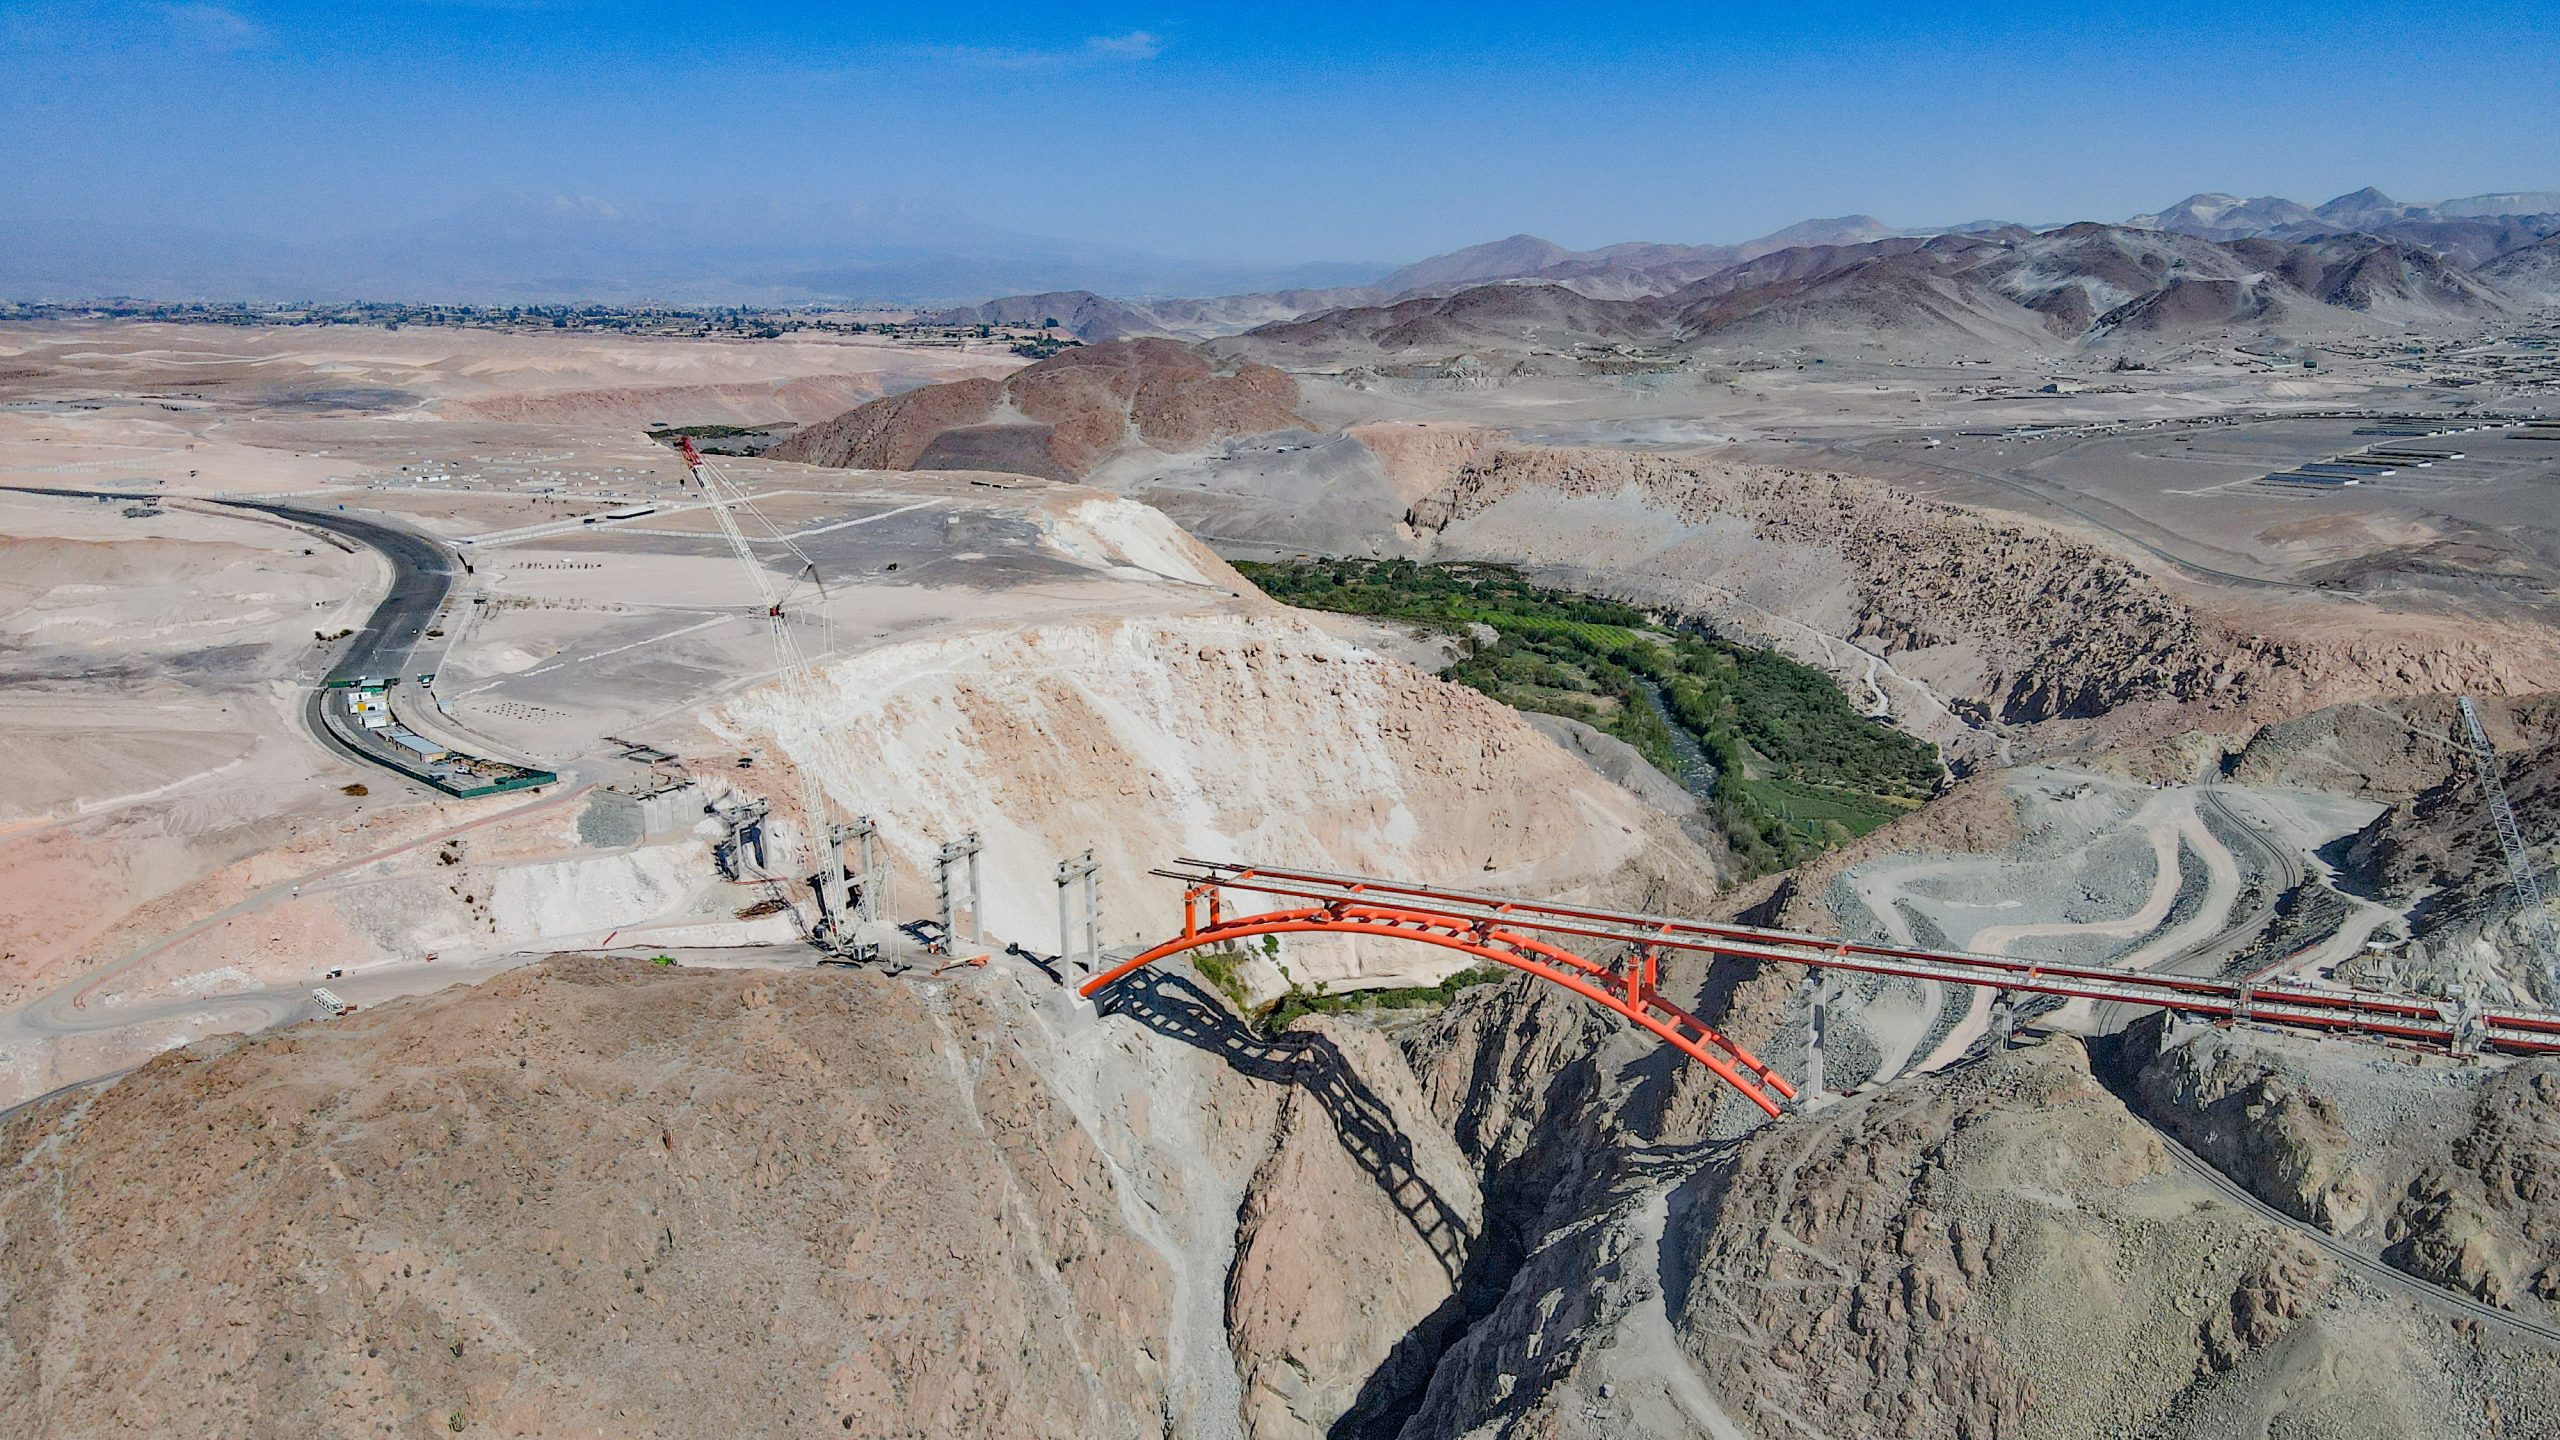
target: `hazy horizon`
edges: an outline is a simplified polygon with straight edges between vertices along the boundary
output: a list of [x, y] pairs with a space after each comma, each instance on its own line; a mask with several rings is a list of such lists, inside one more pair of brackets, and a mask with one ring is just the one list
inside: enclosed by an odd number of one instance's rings
[[527, 245], [616, 248], [654, 284], [718, 253], [823, 271], [831, 254], [1036, 251], [1024, 276], [1091, 268], [1102, 281], [1328, 283], [1520, 232], [1578, 249], [1631, 240], [1730, 244], [1812, 217], [1868, 213], [1896, 226], [2124, 218], [2205, 190], [2319, 201], [2370, 184], [2410, 201], [2560, 185], [2560, 97], [2548, 82], [2560, 23], [2547, 5], [2483, 4], [2458, 15], [2392, 3], [1954, 8], [1847, 6], [1801, 16], [1739, 6], [1628, 6], [1598, 16], [1491, 6], [1234, 16], [1179, 5], [1146, 10], [989, 6], [962, 20], [873, 7], [715, 6], [563, 0], [411, 0], [116, 4], [20, 4], [0, 19], [6, 227], [64, 276], [84, 263], [232, 274], [270, 248], [280, 271], [388, 237], [469, 258], [477, 225], [490, 265]]

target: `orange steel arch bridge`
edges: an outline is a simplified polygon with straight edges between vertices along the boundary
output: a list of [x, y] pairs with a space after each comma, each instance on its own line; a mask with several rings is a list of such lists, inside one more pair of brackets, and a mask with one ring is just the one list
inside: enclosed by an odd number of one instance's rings
[[[1182, 933], [1104, 970], [1078, 987], [1085, 998], [1097, 998], [1126, 976], [1178, 953], [1267, 935], [1330, 933], [1395, 938], [1438, 946], [1516, 969], [1573, 991], [1625, 1017], [1716, 1075], [1773, 1117], [1797, 1091], [1754, 1054], [1659, 993], [1660, 956], [1670, 950], [1960, 984], [2020, 993], [2111, 1001], [2322, 1034], [2363, 1036], [2462, 1054], [2560, 1054], [2560, 1013], [2476, 1008], [2436, 999], [2286, 983], [2257, 983], [2051, 964], [1983, 955], [1862, 944], [1793, 932], [1549, 903], [1371, 877], [1187, 859], [1153, 873], [1186, 884]], [[1612, 959], [1596, 961], [1565, 947], [1573, 940], [1617, 949]], [[1229, 909], [1224, 896], [1232, 890], [1275, 908]]]

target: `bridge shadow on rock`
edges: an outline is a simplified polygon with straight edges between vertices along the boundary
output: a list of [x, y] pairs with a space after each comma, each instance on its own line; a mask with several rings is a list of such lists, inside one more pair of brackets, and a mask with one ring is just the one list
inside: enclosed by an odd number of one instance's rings
[[1155, 1032], [1217, 1055], [1239, 1073], [1256, 1080], [1295, 1087], [1316, 1101], [1328, 1117], [1345, 1151], [1375, 1182], [1432, 1253], [1454, 1286], [1463, 1279], [1474, 1234], [1463, 1216], [1415, 1169], [1412, 1144], [1398, 1127], [1392, 1110], [1355, 1072], [1329, 1036], [1295, 1031], [1266, 1038], [1254, 1032], [1216, 999], [1186, 977], [1152, 967], [1126, 978], [1107, 995], [1108, 1012], [1126, 1015]]

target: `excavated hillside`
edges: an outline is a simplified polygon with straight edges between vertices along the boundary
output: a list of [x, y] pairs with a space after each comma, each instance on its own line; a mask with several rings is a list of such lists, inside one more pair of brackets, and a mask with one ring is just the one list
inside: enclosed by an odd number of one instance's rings
[[[2449, 697], [2351, 702], [2263, 728], [2229, 763], [2233, 778], [2248, 784], [2349, 794], [2389, 805], [2346, 842], [2340, 855], [2349, 885], [2409, 914], [2413, 943], [2403, 951], [2371, 953], [2358, 961], [2353, 977], [2379, 985], [2441, 984], [2444, 976], [2465, 976], [2477, 993], [2527, 1004], [2560, 1002], [2560, 990], [2523, 929], [2508, 866], [2455, 704]], [[2475, 704], [2531, 863], [2548, 891], [2560, 888], [2553, 847], [2560, 846], [2560, 695], [2480, 698]]]
[[[2339, 602], [2235, 612], [2224, 602], [2175, 593], [2137, 565], [2058, 530], [1930, 502], [1871, 480], [1666, 455], [1483, 445], [1408, 512], [1439, 558], [1513, 562], [1574, 587], [1677, 610], [1822, 662], [1838, 640], [1878, 657], [1898, 714], [1961, 754], [1969, 745], [1959, 721], [2056, 726], [2056, 734], [2088, 733], [2095, 718], [2127, 735], [2172, 717], [2238, 731], [2355, 695], [2533, 690], [2560, 676], [2560, 657], [2546, 634], [2511, 634], [2472, 623], [2382, 625], [2357, 621]], [[1927, 693], [1942, 698], [1956, 713], [1928, 714]]]
[[[1159, 936], [1175, 915], [1173, 891], [1146, 872], [1176, 856], [1295, 857], [1299, 863], [1358, 873], [1451, 875], [1526, 893], [1574, 892], [1608, 904], [1703, 905], [1719, 883], [1713, 862], [1670, 818], [1599, 775], [1500, 703], [1339, 639], [1276, 606], [1253, 613], [1122, 619], [977, 630], [879, 648], [831, 666], [810, 710], [769, 687], [731, 700], [719, 725], [778, 740], [791, 763], [812, 766], [845, 806], [876, 817], [899, 858], [899, 893], [929, 895], [932, 847], [966, 830], [983, 837], [987, 924], [999, 935], [1055, 936], [1054, 859], [1095, 846], [1112, 907], [1112, 942]], [[1300, 978], [1435, 980], [1464, 961], [1425, 947], [1309, 943], [1295, 961]]]
[[1190, 451], [1224, 438], [1300, 427], [1295, 382], [1270, 366], [1248, 363], [1219, 367], [1189, 346], [1167, 339], [1135, 339], [1075, 347], [997, 381], [972, 379], [931, 386], [872, 402], [797, 433], [769, 452], [773, 458], [834, 466], [877, 469], [1002, 469], [1060, 479], [1082, 476], [1103, 460], [1133, 445], [1168, 452]]

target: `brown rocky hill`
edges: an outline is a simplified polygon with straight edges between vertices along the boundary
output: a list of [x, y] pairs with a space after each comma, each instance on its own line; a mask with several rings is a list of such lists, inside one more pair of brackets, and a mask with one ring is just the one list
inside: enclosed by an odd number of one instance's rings
[[1137, 444], [1165, 451], [1193, 450], [1225, 437], [1300, 427], [1294, 381], [1268, 366], [1250, 363], [1220, 366], [1185, 344], [1151, 337], [1080, 346], [1016, 372], [1001, 382], [974, 380], [931, 386], [864, 405], [792, 436], [768, 453], [774, 458], [843, 467], [891, 469], [995, 469], [1062, 478], [1079, 477], [1105, 458]]
[[2555, 235], [2502, 255], [2481, 268], [2480, 279], [2504, 294], [2522, 303], [2546, 305], [2560, 304], [2560, 235]]
[[1220, 342], [1221, 348], [1248, 344], [1253, 354], [1282, 358], [1469, 349], [1487, 345], [1505, 348], [1554, 348], [1657, 339], [1661, 324], [1650, 308], [1635, 302], [1593, 298], [1556, 284], [1503, 283], [1466, 288], [1453, 294], [1412, 299], [1385, 306], [1348, 308], [1254, 330], [1238, 341]]
[[1927, 249], [1870, 258], [1812, 274], [1707, 297], [1677, 310], [1671, 320], [1682, 340], [1711, 344], [1745, 341], [1780, 345], [1812, 340], [1856, 341], [1883, 340], [1971, 352], [1987, 345], [2004, 351], [2043, 349], [2055, 343], [2040, 317], [1966, 268], [1943, 264], [1937, 251]]
[[[2560, 1359], [2428, 1311], [2423, 1287], [2371, 1288], [2307, 1235], [2239, 1206], [2187, 1173], [2065, 1040], [2007, 1053], [1744, 1133], [1720, 1127], [1719, 1088], [1567, 995], [1513, 980], [1390, 1035], [1354, 1017], [1313, 1017], [1266, 1037], [1179, 974], [1132, 990], [1109, 1018], [1072, 1017], [1047, 985], [1003, 964], [946, 979], [851, 972], [677, 969], [568, 956], [491, 981], [341, 1019], [175, 1050], [107, 1089], [53, 1096], [0, 1120], [0, 1437], [159, 1434], [1090, 1436], [1346, 1437], [1808, 1435], [2163, 1437], [2541, 1434], [2560, 1407]], [[2288, 1084], [2336, 1097], [2338, 1124], [2268, 1125], [2262, 1144], [2320, 1151], [2282, 1177], [2365, 1166], [2372, 1230], [2411, 1271], [2530, 1310], [2548, 1297], [2550, 1067], [2502, 1078], [2400, 1121], [2402, 1082], [2359, 1079], [2371, 1051], [2344, 1046], [2302, 1081], [2197, 1058], [2213, 1081], [2163, 1090], [2204, 1124], [2261, 1122], [2225, 1098]], [[2435, 1135], [2436, 1152], [2379, 1167], [2358, 1150], [2366, 1110]], [[1665, 980], [1709, 1014], [1733, 1013], [1741, 993], [1685, 960]]]
[[963, 326], [1053, 327], [1091, 343], [1159, 332], [1152, 316], [1141, 307], [1083, 290], [1003, 297], [972, 305], [943, 310], [920, 317], [926, 324]]
[[1197, 990], [1165, 989], [1135, 1003], [1140, 1020], [1062, 1021], [1003, 972], [949, 984], [844, 972], [677, 969], [575, 957], [337, 1021], [168, 1053], [110, 1089], [43, 1101], [0, 1122], [0, 1438], [100, 1435], [783, 1435], [1071, 1437], [1209, 1434], [1313, 1440], [1358, 1404], [1381, 1371], [1428, 1356], [1482, 1221], [1468, 1166], [1432, 1122], [1400, 1057], [1373, 1032], [1312, 1027], [1268, 1044], [1241, 1031]]
[[[2422, 244], [2325, 230], [2289, 238], [2255, 234], [2230, 240], [2083, 222], [2040, 233], [2018, 228], [1789, 247], [1686, 270], [1677, 288], [1595, 287], [1563, 270], [1391, 305], [1354, 307], [1249, 331], [1219, 344], [1223, 353], [1304, 362], [1487, 349], [1552, 352], [1631, 344], [1672, 349], [1821, 342], [1943, 347], [1955, 344], [2026, 354], [2074, 344], [2181, 336], [2238, 326], [2304, 334], [2369, 326], [2372, 319], [2419, 325], [2499, 314], [2507, 303], [2495, 289]], [[2489, 240], [2467, 233], [2461, 237], [2475, 251]]]

